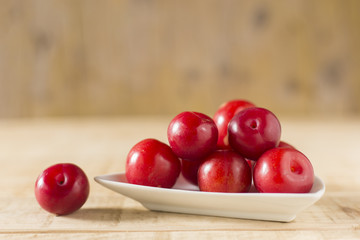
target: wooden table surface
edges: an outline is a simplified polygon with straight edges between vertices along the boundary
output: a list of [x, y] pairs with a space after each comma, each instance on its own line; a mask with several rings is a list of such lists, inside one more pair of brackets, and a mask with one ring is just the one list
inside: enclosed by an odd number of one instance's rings
[[[192, 215], [149, 211], [138, 202], [111, 191], [97, 184], [93, 179], [97, 175], [124, 171], [124, 160], [130, 148], [136, 143], [144, 138], [153, 137], [166, 142], [166, 129], [171, 117], [130, 117], [126, 118], [93, 119], [52, 119], [22, 120], [0, 120], [0, 239], [178, 239], [335, 239], [360, 239], [360, 119], [316, 120], [282, 119], [282, 139], [291, 143], [307, 155], [312, 162], [316, 173], [326, 183], [326, 192], [318, 202], [297, 215], [294, 221], [287, 223]], [[87, 174], [91, 183], [90, 197], [81, 210], [67, 216], [58, 217], [41, 210], [34, 197], [34, 183], [41, 171], [51, 165], [59, 162], [72, 162], [80, 166]]]

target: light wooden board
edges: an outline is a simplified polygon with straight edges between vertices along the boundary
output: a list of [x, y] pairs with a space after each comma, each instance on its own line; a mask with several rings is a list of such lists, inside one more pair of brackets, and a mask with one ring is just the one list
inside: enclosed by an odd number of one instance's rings
[[[303, 151], [312, 161], [316, 174], [325, 181], [327, 190], [324, 196], [320, 201], [299, 214], [293, 222], [285, 223], [216, 217], [148, 211], [139, 203], [102, 187], [93, 181], [93, 176], [124, 171], [125, 158], [131, 146], [144, 138], [153, 137], [166, 142], [166, 128], [171, 118], [163, 117], [137, 117], [137, 118], [87, 119], [49, 119], [0, 121], [0, 214], [0, 239], [112, 239], [116, 238], [131, 239], [261, 239], [360, 239], [360, 181], [358, 174], [360, 168], [359, 153], [360, 119], [342, 120], [312, 120], [286, 119], [282, 121], [283, 138]], [[90, 197], [82, 209], [68, 216], [57, 217], [46, 212], [39, 207], [34, 196], [34, 185], [37, 175], [47, 167], [58, 162], [73, 162], [82, 167], [90, 179], [91, 185]]]

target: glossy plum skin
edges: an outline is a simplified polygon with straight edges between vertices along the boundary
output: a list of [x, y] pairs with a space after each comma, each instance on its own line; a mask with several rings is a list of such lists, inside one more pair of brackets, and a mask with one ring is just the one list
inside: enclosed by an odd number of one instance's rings
[[198, 171], [198, 183], [200, 191], [217, 192], [232, 192], [230, 193], [248, 192], [251, 186], [252, 179], [251, 172], [251, 168], [247, 162], [242, 156], [235, 152], [231, 150], [217, 150], [206, 158], [204, 160], [201, 164]]
[[126, 161], [126, 178], [129, 183], [147, 186], [170, 188], [174, 185], [181, 171], [180, 159], [176, 156], [168, 145], [155, 139], [148, 138], [150, 139], [145, 139], [133, 146], [128, 154]]
[[275, 115], [268, 110], [263, 108], [254, 107], [252, 108], [248, 108], [235, 115], [229, 123], [228, 129], [230, 146], [246, 158], [253, 160], [257, 160], [265, 151], [278, 146], [281, 135], [281, 126], [279, 121]]
[[284, 141], [280, 141], [279, 145], [277, 146], [280, 147], [288, 148], [297, 149], [295, 147], [288, 143]]
[[220, 106], [214, 115], [213, 119], [218, 129], [218, 139], [217, 143], [218, 147], [223, 148], [229, 147], [228, 136], [228, 125], [230, 121], [236, 114], [245, 109], [250, 107], [254, 107], [256, 106], [252, 103], [248, 101], [239, 99], [235, 99], [237, 100], [232, 100], [224, 103]]
[[61, 163], [49, 167], [42, 172], [38, 177], [35, 184], [35, 196], [40, 206], [48, 212], [58, 215], [66, 215], [72, 213], [81, 208], [88, 198], [89, 192], [89, 182], [87, 177], [83, 171], [76, 165], [69, 163]]
[[195, 185], [198, 185], [198, 169], [202, 161], [191, 161], [182, 159], [181, 162], [181, 173], [186, 180]]
[[258, 191], [264, 193], [308, 193], [312, 188], [314, 180], [314, 171], [311, 163], [306, 156], [299, 151], [291, 148], [275, 148], [267, 151], [259, 158], [255, 165], [253, 174], [254, 184]]
[[218, 136], [218, 131], [216, 126], [213, 120], [208, 116], [204, 114], [196, 112], [190, 112], [186, 111], [188, 112], [183, 112], [174, 117], [170, 123], [167, 131], [168, 141], [171, 147], [174, 152], [179, 158], [196, 161], [205, 157], [214, 151], [216, 147]]

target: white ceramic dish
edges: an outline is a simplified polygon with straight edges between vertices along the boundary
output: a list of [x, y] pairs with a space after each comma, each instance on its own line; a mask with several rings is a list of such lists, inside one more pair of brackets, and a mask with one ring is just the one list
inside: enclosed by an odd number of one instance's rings
[[144, 207], [150, 210], [194, 214], [195, 214], [239, 218], [288, 222], [293, 220], [299, 212], [305, 209], [320, 199], [325, 191], [325, 186], [323, 182], [320, 178], [316, 177], [313, 187], [310, 193], [302, 194], [266, 193], [257, 193], [253, 190], [248, 193], [219, 193], [203, 192], [199, 191], [197, 186], [189, 183], [180, 176], [178, 180], [173, 188], [169, 189], [144, 186], [127, 183], [124, 172], [119, 174], [112, 174], [99, 176], [95, 177], [95, 181], [107, 188], [140, 202]]

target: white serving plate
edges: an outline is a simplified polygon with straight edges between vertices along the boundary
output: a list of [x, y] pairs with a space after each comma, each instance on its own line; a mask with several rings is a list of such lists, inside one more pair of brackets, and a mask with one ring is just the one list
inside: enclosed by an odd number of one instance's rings
[[144, 186], [127, 183], [124, 172], [119, 174], [110, 174], [95, 177], [95, 181], [107, 188], [140, 202], [144, 207], [150, 210], [194, 214], [250, 219], [289, 222], [293, 220], [299, 212], [305, 209], [313, 204], [321, 198], [325, 191], [325, 186], [323, 182], [320, 178], [316, 177], [310, 193], [302, 194], [268, 193], [256, 193], [253, 188], [249, 193], [223, 193], [203, 192], [199, 191], [198, 187], [188, 182], [180, 176], [173, 188], [169, 189]]

